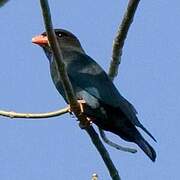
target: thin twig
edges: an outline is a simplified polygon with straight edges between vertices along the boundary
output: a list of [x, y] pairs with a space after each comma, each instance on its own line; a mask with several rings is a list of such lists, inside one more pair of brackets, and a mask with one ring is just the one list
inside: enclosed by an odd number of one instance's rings
[[69, 112], [69, 107], [67, 107], [56, 111], [44, 113], [19, 113], [11, 111], [2, 111], [1, 109], [0, 114], [2, 116], [3, 116], [11, 118], [21, 118], [34, 119], [47, 118], [59, 116]]
[[122, 23], [120, 25], [118, 29], [118, 31], [115, 38], [113, 43], [112, 56], [109, 69], [109, 75], [112, 80], [116, 77], [118, 73], [118, 69], [119, 65], [121, 62], [122, 51], [127, 34], [131, 24], [133, 21], [134, 16], [137, 8], [140, 1], [141, 0], [129, 0], [129, 2], [125, 13], [123, 17]]
[[[82, 124], [86, 124], [87, 121], [85, 116], [81, 112], [80, 108], [74, 95], [71, 83], [69, 80], [63, 61], [63, 57], [57, 42], [53, 29], [48, 2], [47, 0], [40, 0], [42, 12], [43, 13], [44, 21], [49, 42], [54, 55], [58, 70], [59, 71], [63, 86], [64, 90], [65, 91], [71, 107], [73, 111]], [[98, 135], [92, 126], [86, 126], [85, 130], [90, 135], [91, 139], [101, 155], [106, 165], [113, 180], [120, 180], [120, 178], [116, 169], [111, 159], [110, 158], [108, 153], [104, 146], [100, 140]]]
[[113, 147], [117, 149], [125, 152], [135, 153], [138, 151], [136, 149], [125, 147], [117, 144], [113, 142], [106, 137], [105, 132], [101, 129], [99, 127], [99, 132], [101, 136], [104, 141], [104, 142]]

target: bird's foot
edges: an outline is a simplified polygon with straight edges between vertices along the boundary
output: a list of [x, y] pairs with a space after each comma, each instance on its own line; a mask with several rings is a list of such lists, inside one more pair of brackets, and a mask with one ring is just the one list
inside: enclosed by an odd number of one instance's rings
[[[80, 122], [80, 127], [83, 128], [84, 126], [84, 128], [89, 126], [92, 125], [93, 121], [92, 118], [86, 116], [86, 118], [87, 122], [83, 125], [82, 126]], [[78, 100], [79, 106], [80, 106], [81, 114], [85, 113], [84, 112], [84, 107], [86, 103], [86, 101], [82, 99], [80, 100]]]
[[[80, 107], [81, 113], [84, 113], [84, 104], [86, 104], [85, 100], [77, 100], [78, 103]], [[73, 111], [70, 105], [68, 105], [68, 111], [71, 115], [73, 112]]]
[[82, 115], [84, 112], [84, 106], [86, 103], [86, 101], [82, 99], [83, 100], [77, 100], [78, 104], [79, 104]]
[[88, 117], [86, 117], [86, 121], [82, 123], [81, 121], [79, 124], [80, 128], [83, 129], [84, 129], [92, 125], [93, 123], [92, 119]]
[[[91, 125], [92, 125], [93, 121], [92, 118], [88, 117], [86, 117], [87, 122], [82, 124], [80, 121], [80, 124], [79, 124], [82, 129], [83, 129]], [[80, 109], [81, 112], [79, 113], [82, 114], [86, 111], [84, 111], [84, 107], [86, 103], [86, 101], [82, 99], [78, 100], [77, 101], [79, 105]], [[70, 105], [68, 105], [68, 110], [71, 115], [73, 114], [73, 111]]]

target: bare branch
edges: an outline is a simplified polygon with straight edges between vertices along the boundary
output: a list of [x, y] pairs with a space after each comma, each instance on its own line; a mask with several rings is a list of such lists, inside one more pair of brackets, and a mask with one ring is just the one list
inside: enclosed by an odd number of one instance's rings
[[1, 109], [0, 114], [2, 116], [3, 116], [11, 118], [21, 118], [34, 119], [47, 118], [59, 116], [64, 114], [70, 112], [69, 109], [69, 107], [67, 107], [56, 111], [45, 113], [19, 113], [11, 111], [2, 111]]
[[85, 129], [91, 138], [91, 139], [98, 150], [106, 165], [113, 180], [120, 180], [120, 178], [116, 169], [107, 151], [104, 146], [100, 140], [98, 135], [92, 126], [87, 126], [87, 120], [86, 118], [81, 111], [73, 92], [72, 86], [67, 75], [67, 73], [64, 65], [63, 60], [62, 54], [57, 42], [57, 40], [54, 33], [51, 19], [49, 6], [47, 0], [40, 0], [45, 25], [48, 37], [49, 42], [54, 55], [58, 70], [60, 74], [59, 74], [61, 78], [64, 90], [65, 90], [67, 98], [73, 111], [79, 120], [80, 120], [81, 124], [86, 125]]
[[113, 163], [108, 152], [102, 143], [98, 135], [92, 126], [90, 126], [85, 129], [91, 138], [91, 139], [93, 143], [96, 147], [101, 156], [105, 163], [109, 171], [110, 175], [113, 180], [121, 180], [121, 179], [116, 168]]
[[99, 127], [99, 131], [101, 136], [104, 141], [104, 142], [113, 147], [117, 149], [125, 152], [135, 153], [138, 151], [136, 149], [125, 147], [119, 145], [111, 141], [106, 137], [105, 132], [101, 129]]
[[121, 24], [118, 29], [118, 31], [114, 40], [113, 44], [112, 57], [109, 69], [109, 75], [112, 80], [116, 77], [118, 73], [118, 69], [119, 65], [121, 62], [122, 51], [127, 34], [131, 24], [133, 21], [134, 16], [137, 8], [140, 1], [141, 0], [129, 0], [129, 2], [125, 13]]

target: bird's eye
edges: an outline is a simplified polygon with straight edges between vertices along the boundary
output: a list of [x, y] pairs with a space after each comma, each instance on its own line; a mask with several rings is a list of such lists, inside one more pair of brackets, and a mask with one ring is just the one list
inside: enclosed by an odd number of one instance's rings
[[58, 37], [62, 37], [62, 33], [58, 33]]

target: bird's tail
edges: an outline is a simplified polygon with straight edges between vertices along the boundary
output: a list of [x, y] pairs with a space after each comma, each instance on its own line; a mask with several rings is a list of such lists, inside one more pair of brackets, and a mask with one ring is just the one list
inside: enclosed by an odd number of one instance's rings
[[149, 143], [139, 134], [140, 135], [136, 138], [135, 142], [144, 152], [150, 159], [154, 162], [156, 158], [156, 152], [155, 151]]

